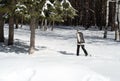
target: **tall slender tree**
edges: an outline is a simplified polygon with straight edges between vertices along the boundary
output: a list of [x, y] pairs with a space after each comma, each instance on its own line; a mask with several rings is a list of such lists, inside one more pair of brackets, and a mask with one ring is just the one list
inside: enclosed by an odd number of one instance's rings
[[109, 20], [108, 24], [111, 28], [111, 31], [114, 31], [115, 29], [115, 20], [116, 8], [116, 1], [111, 1], [113, 2], [109, 2], [109, 19], [107, 20]]
[[8, 45], [13, 45], [14, 41], [14, 16], [9, 16], [9, 34], [8, 41]]
[[[21, 4], [24, 6], [22, 9], [23, 10], [23, 8], [25, 8], [26, 12], [25, 10], [26, 14], [25, 16], [28, 16], [30, 20], [30, 32], [31, 30], [30, 37], [30, 41], [29, 54], [33, 54], [35, 49], [35, 29], [36, 27], [35, 28], [36, 24], [37, 17], [38, 19], [42, 9], [42, 5], [45, 1], [46, 0], [39, 1], [41, 0], [22, 0], [18, 3]], [[23, 13], [24, 11], [20, 11]], [[19, 6], [21, 6], [20, 4]]]
[[117, 30], [118, 32], [117, 35], [118, 33], [117, 38], [119, 42], [120, 40], [120, 0], [118, 2], [118, 10], [117, 17], [118, 25]]
[[10, 8], [9, 17], [9, 34], [8, 41], [8, 45], [13, 45], [14, 41], [14, 12], [16, 4], [15, 5], [15, 0], [11, 0], [10, 2], [9, 0], [9, 10]]
[[109, 13], [109, 0], [107, 0], [106, 13], [106, 23], [104, 31], [104, 34], [103, 38], [107, 38], [108, 25], [108, 21]]
[[7, 5], [7, 0], [0, 0], [0, 42], [4, 42], [4, 17], [7, 11], [9, 11]]
[[0, 42], [4, 42], [4, 24], [3, 15], [4, 14], [0, 13]]
[[[31, 32], [30, 37], [30, 41], [29, 54], [33, 54], [35, 49], [35, 28], [36, 24], [35, 26], [36, 22], [36, 18], [33, 16], [31, 16], [30, 23], [30, 30]], [[32, 11], [34, 11], [33, 9]]]

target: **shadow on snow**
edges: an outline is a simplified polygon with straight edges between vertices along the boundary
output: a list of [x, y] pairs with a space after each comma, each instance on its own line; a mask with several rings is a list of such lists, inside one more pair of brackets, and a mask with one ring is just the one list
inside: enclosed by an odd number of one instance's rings
[[[28, 44], [23, 41], [22, 41], [18, 39], [16, 39], [14, 43], [14, 45], [7, 46], [6, 42], [8, 41], [6, 39], [5, 41], [5, 45], [4, 43], [0, 43], [0, 52], [9, 53], [13, 53], [14, 52], [16, 54], [21, 54], [19, 53], [28, 54], [29, 46]], [[44, 46], [39, 46], [37, 47], [36, 45], [35, 51], [43, 50], [47, 48]]]
[[73, 53], [69, 53], [65, 51], [57, 51], [60, 53], [64, 55], [76, 55]]
[[[7, 44], [0, 43], [0, 52], [9, 53], [15, 52], [16, 54], [25, 53], [27, 54], [28, 53], [29, 45], [28, 45], [25, 43], [17, 39], [16, 41], [15, 39], [14, 45], [7, 46]], [[7, 40], [6, 39], [6, 41], [7, 41]]]

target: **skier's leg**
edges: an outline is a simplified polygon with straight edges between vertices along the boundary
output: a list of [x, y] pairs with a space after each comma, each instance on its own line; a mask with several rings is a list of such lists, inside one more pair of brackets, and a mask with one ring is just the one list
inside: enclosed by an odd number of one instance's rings
[[88, 54], [86, 50], [84, 45], [81, 45], [82, 48], [85, 54], [86, 57]]
[[79, 53], [80, 45], [77, 45], [77, 56], [79, 56]]

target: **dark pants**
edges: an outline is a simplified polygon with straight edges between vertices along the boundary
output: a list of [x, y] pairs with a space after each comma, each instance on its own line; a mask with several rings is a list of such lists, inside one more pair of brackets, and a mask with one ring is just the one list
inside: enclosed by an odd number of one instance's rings
[[85, 54], [86, 57], [88, 54], [86, 50], [84, 45], [80, 45], [77, 45], [77, 56], [79, 56], [79, 54], [80, 46], [82, 46], [81, 47]]

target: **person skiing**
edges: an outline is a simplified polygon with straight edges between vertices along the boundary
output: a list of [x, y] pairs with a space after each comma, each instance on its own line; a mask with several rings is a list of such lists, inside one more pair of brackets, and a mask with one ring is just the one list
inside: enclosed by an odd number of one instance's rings
[[85, 48], [85, 44], [84, 46], [85, 41], [83, 35], [83, 33], [79, 31], [77, 31], [77, 56], [79, 56], [79, 51], [80, 47], [81, 47], [85, 54], [86, 57], [88, 54]]

